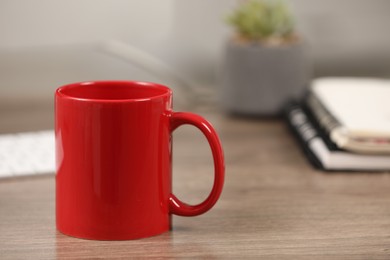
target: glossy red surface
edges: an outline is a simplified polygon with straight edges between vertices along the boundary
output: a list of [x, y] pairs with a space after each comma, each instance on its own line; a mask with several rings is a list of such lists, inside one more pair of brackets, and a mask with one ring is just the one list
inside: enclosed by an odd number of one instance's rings
[[[114, 240], [135, 239], [160, 234], [170, 229], [170, 214], [193, 216], [204, 213], [214, 205], [220, 196], [224, 180], [224, 161], [222, 148], [215, 130], [206, 120], [195, 114], [172, 111], [172, 94], [170, 89], [159, 84], [140, 82], [106, 81], [77, 83], [58, 88], [55, 94], [55, 105], [56, 163], [57, 167], [56, 182], [56, 221], [58, 230], [67, 235], [82, 238], [104, 240]], [[205, 201], [197, 205], [187, 205], [171, 194], [171, 185], [172, 131], [182, 124], [190, 124], [196, 126], [205, 134], [212, 150], [215, 166], [215, 179], [211, 193]]]

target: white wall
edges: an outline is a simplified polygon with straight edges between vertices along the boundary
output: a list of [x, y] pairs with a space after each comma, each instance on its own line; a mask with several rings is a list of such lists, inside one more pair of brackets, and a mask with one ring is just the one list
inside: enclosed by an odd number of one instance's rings
[[69, 0], [65, 1], [59, 0], [38, 0], [34, 1], [16, 0], [1, 0], [0, 5], [0, 32], [1, 38], [0, 47], [10, 47], [10, 48], [61, 44], [87, 42], [94, 42], [114, 38], [126, 40], [136, 45], [151, 49], [157, 48], [160, 41], [166, 39], [171, 33], [173, 21], [172, 7], [173, 3], [171, 0], [160, 1], [156, 0], [139, 1], [133, 0]]
[[334, 0], [327, 1], [311, 0], [290, 0], [296, 14], [298, 25], [308, 42], [318, 75], [343, 75], [390, 76], [390, 37], [388, 26], [390, 23], [390, 1], [386, 0], [342, 0], [338, 1]]
[[[159, 81], [160, 79], [123, 61], [114, 59], [76, 45], [103, 41], [111, 38], [122, 40], [146, 51], [165, 61], [177, 70], [194, 78], [200, 85], [211, 86], [217, 84], [216, 72], [224, 42], [232, 32], [222, 20], [236, 3], [236, 0], [167, 0], [163, 1], [153, 0], [136, 1], [132, 0], [37, 0], [33, 1], [19, 0], [1, 0], [0, 5], [0, 97], [18, 96], [24, 93], [29, 96], [51, 96], [51, 89], [63, 83], [75, 81], [97, 79], [133, 79]], [[316, 75], [351, 75], [390, 76], [390, 37], [387, 27], [390, 22], [390, 0], [332, 0], [328, 1], [312, 0], [289, 0], [297, 17], [298, 27], [307, 42], [314, 61]], [[26, 92], [27, 87], [34, 90]]]
[[122, 40], [156, 55], [165, 52], [165, 46], [172, 33], [173, 15], [172, 1], [168, 0], [164, 1], [152, 0], [145, 1], [111, 0], [69, 0], [65, 1], [51, 0], [24, 1], [19, 0], [1, 0], [0, 5], [0, 98], [4, 99], [27, 96], [27, 98], [52, 97], [52, 89], [69, 82], [97, 79], [132, 79], [156, 81], [158, 79], [130, 64], [98, 52], [94, 48], [96, 43], [112, 39]]
[[[345, 75], [390, 76], [390, 35], [388, 28], [390, 21], [390, 0], [330, 0], [326, 1], [314, 0], [286, 0], [292, 8], [296, 16], [298, 30], [303, 36], [309, 48], [315, 68], [315, 74], [319, 76], [326, 75]], [[175, 0], [173, 31], [178, 39], [182, 39], [180, 43], [182, 49], [186, 48], [195, 53], [192, 66], [193, 73], [197, 73], [197, 78], [207, 78], [212, 81], [212, 76], [210, 72], [214, 67], [214, 62], [218, 57], [223, 42], [229, 35], [229, 31], [226, 25], [222, 21], [231, 8], [235, 6], [238, 1], [230, 0], [216, 0], [212, 1], [202, 0], [195, 1], [187, 0]]]

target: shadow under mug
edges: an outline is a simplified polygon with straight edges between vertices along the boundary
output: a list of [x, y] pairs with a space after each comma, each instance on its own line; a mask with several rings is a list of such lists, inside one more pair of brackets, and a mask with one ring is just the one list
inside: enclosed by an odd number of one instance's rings
[[[172, 111], [172, 92], [168, 87], [153, 83], [130, 81], [95, 81], [71, 84], [58, 88], [55, 93], [56, 178], [56, 219], [57, 229], [64, 234], [81, 238], [101, 240], [119, 240], [134, 239], [152, 236], [168, 231], [171, 225], [170, 215], [193, 216], [206, 212], [217, 202], [222, 190], [224, 179], [224, 159], [220, 141], [212, 125], [198, 114]], [[172, 194], [172, 132], [182, 124], [190, 124], [201, 130], [209, 142], [213, 156], [215, 168], [214, 185], [207, 199], [198, 205], [187, 205]]]

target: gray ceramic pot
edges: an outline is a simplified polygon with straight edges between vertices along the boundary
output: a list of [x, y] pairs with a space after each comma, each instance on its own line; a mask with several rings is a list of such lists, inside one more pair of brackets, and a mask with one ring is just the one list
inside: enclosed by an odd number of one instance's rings
[[252, 115], [261, 115], [270, 116], [279, 114], [285, 103], [294, 98], [299, 98], [303, 93], [308, 83], [309, 77], [309, 69], [305, 57], [304, 47], [301, 43], [297, 43], [280, 46], [262, 46], [258, 44], [241, 44], [230, 41], [226, 47], [225, 59], [222, 65], [222, 85], [220, 88], [220, 93], [221, 103], [224, 110], [229, 113]]

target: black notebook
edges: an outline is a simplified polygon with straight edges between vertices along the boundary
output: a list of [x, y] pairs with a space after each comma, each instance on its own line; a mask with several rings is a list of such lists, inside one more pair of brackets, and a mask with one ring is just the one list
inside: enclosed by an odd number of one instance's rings
[[338, 170], [359, 171], [390, 171], [390, 155], [359, 154], [339, 149], [330, 139], [327, 135], [325, 130], [321, 128], [311, 113], [310, 110], [301, 104], [295, 103], [287, 106], [285, 110], [285, 117], [291, 129], [299, 141], [312, 164], [318, 168], [334, 171]]

